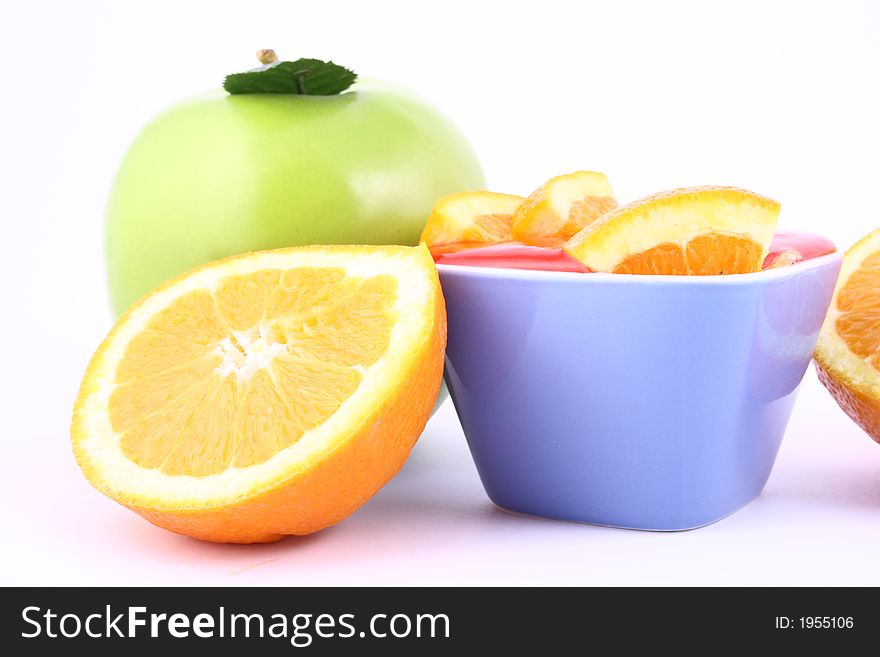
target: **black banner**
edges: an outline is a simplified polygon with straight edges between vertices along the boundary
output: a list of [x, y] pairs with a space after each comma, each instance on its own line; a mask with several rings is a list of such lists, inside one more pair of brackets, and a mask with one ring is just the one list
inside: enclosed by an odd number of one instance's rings
[[346, 654], [373, 648], [391, 654], [447, 654], [455, 648], [492, 646], [496, 650], [586, 652], [608, 644], [622, 649], [644, 645], [676, 650], [709, 648], [707, 637], [718, 647], [770, 648], [866, 646], [865, 639], [880, 638], [875, 591], [864, 589], [643, 589], [639, 588], [433, 589], [299, 588], [87, 589], [5, 589], [0, 607], [0, 645], [6, 654], [60, 654], [64, 648], [86, 649], [90, 655], [117, 654], [131, 645], [161, 648], [163, 655], [192, 654], [193, 648], [254, 647], [261, 656], [293, 653]]

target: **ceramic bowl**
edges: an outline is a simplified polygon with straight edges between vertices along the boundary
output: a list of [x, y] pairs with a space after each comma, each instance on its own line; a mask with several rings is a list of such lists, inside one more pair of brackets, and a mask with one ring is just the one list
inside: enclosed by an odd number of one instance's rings
[[757, 497], [767, 482], [841, 267], [838, 253], [755, 274], [702, 277], [586, 274], [439, 265], [448, 314], [447, 383], [485, 490], [496, 505], [516, 512], [610, 526], [654, 530], [681, 530], [699, 527], [721, 519]]

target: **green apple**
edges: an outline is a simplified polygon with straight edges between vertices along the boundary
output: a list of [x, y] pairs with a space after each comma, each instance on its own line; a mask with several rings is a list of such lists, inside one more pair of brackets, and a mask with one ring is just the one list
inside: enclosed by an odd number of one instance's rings
[[107, 208], [106, 234], [109, 283], [113, 311], [117, 315], [154, 286], [203, 262], [246, 251], [316, 243], [415, 244], [436, 199], [451, 192], [485, 188], [483, 173], [474, 152], [459, 130], [433, 106], [412, 93], [385, 83], [359, 81], [348, 91], [331, 95], [309, 95], [301, 93], [227, 93], [221, 90], [200, 95], [166, 110], [144, 128], [126, 154], [113, 185]]

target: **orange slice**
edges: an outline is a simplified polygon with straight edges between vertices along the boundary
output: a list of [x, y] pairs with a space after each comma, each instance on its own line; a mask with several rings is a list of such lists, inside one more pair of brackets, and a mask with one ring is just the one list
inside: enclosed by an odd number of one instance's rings
[[541, 246], [559, 246], [597, 218], [618, 205], [606, 175], [590, 171], [579, 171], [552, 178], [532, 193], [513, 215], [512, 238], [527, 244]]
[[880, 442], [880, 293], [880, 229], [862, 239], [845, 254], [839, 279], [821, 331], [814, 356], [819, 378], [845, 412], [876, 441]]
[[704, 275], [747, 273], [760, 270], [773, 236], [779, 212], [779, 203], [748, 191], [731, 187], [704, 186], [663, 192], [612, 210], [570, 239], [564, 246], [564, 250], [594, 271], [634, 274]]
[[432, 248], [453, 244], [469, 244], [474, 245], [511, 240], [511, 222], [514, 211], [525, 199], [519, 196], [483, 191], [457, 193], [441, 198], [434, 207], [419, 240]]
[[316, 246], [246, 254], [211, 263], [160, 286], [132, 307], [118, 322], [100, 346], [86, 371], [74, 410], [71, 432], [75, 456], [86, 477], [97, 489], [165, 529], [207, 540], [222, 542], [267, 542], [292, 534], [308, 534], [346, 518], [398, 471], [427, 421], [440, 386], [446, 330], [444, 305], [436, 269], [426, 247], [372, 246]]

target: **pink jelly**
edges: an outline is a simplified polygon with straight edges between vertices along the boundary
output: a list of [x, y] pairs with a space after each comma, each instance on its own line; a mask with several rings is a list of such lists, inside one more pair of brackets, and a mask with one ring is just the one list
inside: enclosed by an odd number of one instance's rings
[[[530, 246], [515, 242], [502, 242], [484, 246], [462, 245], [451, 245], [432, 250], [436, 264], [571, 272], [590, 272], [586, 267], [559, 247], [546, 247]], [[836, 248], [830, 240], [819, 235], [797, 231], [780, 231], [775, 234], [763, 264], [763, 269], [790, 265], [834, 252]]]

